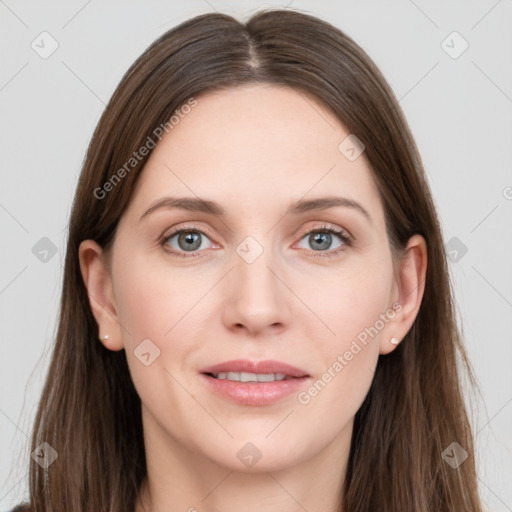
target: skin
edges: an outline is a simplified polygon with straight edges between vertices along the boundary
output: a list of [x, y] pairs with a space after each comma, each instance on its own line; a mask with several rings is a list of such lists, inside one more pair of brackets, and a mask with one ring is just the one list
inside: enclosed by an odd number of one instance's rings
[[[82, 242], [79, 253], [82, 273], [100, 333], [111, 336], [103, 343], [108, 350], [125, 350], [132, 378], [141, 399], [148, 473], [135, 512], [180, 510], [217, 511], [299, 511], [335, 511], [347, 462], [354, 417], [369, 389], [378, 358], [397, 348], [389, 339], [402, 340], [413, 324], [423, 296], [427, 260], [425, 240], [417, 234], [410, 239], [401, 264], [392, 259], [385, 227], [383, 206], [364, 153], [352, 163], [337, 148], [348, 133], [332, 113], [313, 98], [285, 87], [259, 84], [226, 89], [198, 97], [198, 105], [157, 145], [144, 168], [129, 206], [121, 218], [112, 250], [107, 255], [92, 239]], [[241, 406], [217, 396], [205, 386], [198, 372], [204, 367], [232, 359], [279, 360], [301, 368], [312, 376], [305, 390], [318, 380], [366, 327], [371, 326], [397, 301], [402, 307], [356, 355], [306, 405], [299, 402], [295, 393], [268, 407]], [[138, 220], [155, 201], [166, 195], [198, 197], [218, 202], [226, 211], [225, 219], [210, 213], [161, 208]], [[203, 231], [198, 258], [173, 256], [159, 241], [174, 228], [189, 228], [191, 224]], [[283, 213], [293, 201], [331, 195], [344, 196], [360, 203], [371, 215], [371, 223], [354, 208], [338, 207], [295, 215]], [[313, 257], [337, 250], [344, 243], [335, 235], [323, 245], [306, 233], [323, 225], [348, 231], [356, 242], [333, 257]], [[250, 264], [235, 251], [248, 235], [256, 239], [264, 251]], [[160, 356], [146, 367], [133, 352], [147, 338], [160, 350]], [[236, 454], [249, 441], [261, 452], [261, 459], [249, 469]], [[166, 245], [187, 256], [187, 246], [175, 236]]]

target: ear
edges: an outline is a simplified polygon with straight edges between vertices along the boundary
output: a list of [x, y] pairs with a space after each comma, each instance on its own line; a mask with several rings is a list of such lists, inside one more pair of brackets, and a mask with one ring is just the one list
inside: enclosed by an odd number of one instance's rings
[[395, 314], [392, 320], [387, 324], [380, 342], [380, 354], [387, 354], [393, 351], [406, 335], [412, 326], [419, 310], [424, 293], [427, 262], [427, 246], [424, 238], [417, 234], [410, 238], [406, 247], [398, 269], [393, 295], [398, 296], [391, 307]]
[[124, 348], [121, 330], [117, 315], [111, 277], [103, 250], [97, 243], [92, 240], [84, 240], [79, 247], [79, 259], [81, 272], [87, 291], [92, 312], [95, 318], [99, 328], [99, 336], [109, 335], [107, 340], [100, 340], [107, 349], [117, 351]]

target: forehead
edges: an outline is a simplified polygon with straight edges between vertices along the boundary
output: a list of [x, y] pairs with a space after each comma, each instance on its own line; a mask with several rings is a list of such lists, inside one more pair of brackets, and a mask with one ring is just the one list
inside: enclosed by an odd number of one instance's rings
[[141, 175], [130, 208], [140, 213], [149, 203], [166, 194], [206, 198], [225, 204], [228, 215], [230, 204], [239, 215], [240, 208], [262, 207], [282, 209], [296, 199], [330, 195], [341, 195], [365, 204], [375, 218], [382, 217], [379, 194], [372, 177], [370, 168], [363, 154], [354, 161], [349, 161], [339, 148], [340, 143], [350, 135], [334, 114], [311, 95], [286, 87], [267, 84], [251, 84], [207, 93], [196, 98], [197, 105], [181, 116], [178, 123], [164, 136], [153, 151]]

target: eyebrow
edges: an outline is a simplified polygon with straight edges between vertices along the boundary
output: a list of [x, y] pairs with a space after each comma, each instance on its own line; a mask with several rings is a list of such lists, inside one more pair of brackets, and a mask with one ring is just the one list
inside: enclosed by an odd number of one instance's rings
[[[200, 198], [186, 197], [171, 197], [167, 196], [158, 200], [143, 213], [139, 221], [157, 210], [162, 208], [187, 210], [188, 211], [209, 213], [223, 218], [226, 214], [225, 209], [219, 204], [213, 201]], [[299, 200], [291, 204], [285, 213], [285, 215], [291, 214], [296, 215], [312, 211], [318, 211], [336, 207], [345, 207], [354, 209], [360, 213], [367, 219], [369, 223], [373, 223], [371, 217], [367, 210], [359, 203], [348, 198], [336, 196], [328, 196], [305, 200]]]

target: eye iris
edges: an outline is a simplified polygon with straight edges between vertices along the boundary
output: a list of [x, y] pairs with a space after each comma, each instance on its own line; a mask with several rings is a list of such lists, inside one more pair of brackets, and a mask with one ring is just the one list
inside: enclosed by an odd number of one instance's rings
[[312, 240], [312, 246], [315, 247], [314, 244], [318, 242], [324, 246], [316, 248], [320, 249], [328, 249], [331, 244], [331, 238], [332, 238], [331, 234], [327, 233], [317, 233], [310, 235], [310, 240]]
[[[202, 233], [198, 231], [182, 231], [177, 233], [178, 239], [178, 244], [181, 250], [193, 252], [198, 250], [201, 245], [201, 239]], [[309, 240], [314, 249], [322, 251], [330, 248], [332, 241], [332, 233], [321, 231], [310, 233]]]
[[[200, 238], [201, 235], [199, 233], [189, 232], [184, 232], [179, 234], [178, 241], [180, 248], [193, 251], [198, 249], [201, 245]], [[186, 242], [186, 244], [182, 245], [182, 242]]]

